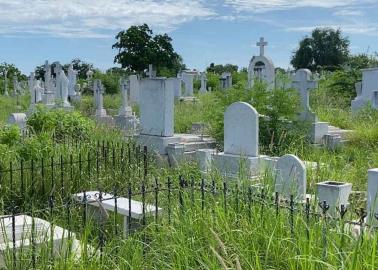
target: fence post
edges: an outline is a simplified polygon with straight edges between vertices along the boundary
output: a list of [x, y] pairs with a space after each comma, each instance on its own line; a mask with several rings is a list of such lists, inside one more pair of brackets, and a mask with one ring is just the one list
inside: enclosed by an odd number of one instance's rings
[[171, 223], [171, 180], [169, 176], [168, 179], [167, 185], [168, 191], [168, 197], [167, 195], [168, 199], [168, 221], [170, 225]]
[[310, 199], [308, 198], [306, 198], [305, 210], [306, 230], [306, 234], [308, 241], [310, 238], [310, 233], [309, 229], [310, 223]]
[[[155, 223], [157, 224], [158, 222], [158, 202], [159, 188], [158, 179], [159, 178], [155, 177]], [[158, 228], [156, 225], [156, 231]]]
[[294, 238], [294, 196], [292, 195], [290, 195], [290, 225], [291, 237]]
[[203, 177], [201, 180], [201, 207], [202, 211], [204, 211], [205, 205], [205, 194], [204, 187], [205, 185]]
[[323, 246], [323, 260], [326, 260], [327, 254], [327, 234], [326, 236], [327, 230], [327, 211], [329, 210], [329, 206], [326, 201], [321, 202], [323, 203], [319, 203], [320, 208], [322, 209], [322, 213], [323, 221], [324, 221], [322, 230]]
[[223, 183], [223, 189], [224, 205], [224, 210], [226, 214], [227, 212], [227, 185], [225, 181]]

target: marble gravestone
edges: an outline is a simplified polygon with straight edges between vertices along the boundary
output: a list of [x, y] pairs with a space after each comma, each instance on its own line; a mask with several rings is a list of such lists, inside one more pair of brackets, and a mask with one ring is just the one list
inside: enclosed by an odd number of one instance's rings
[[300, 106], [301, 110], [299, 116], [299, 120], [310, 123], [311, 127], [309, 136], [312, 143], [319, 144], [323, 143], [324, 136], [328, 134], [328, 122], [319, 122], [317, 118], [316, 114], [311, 111], [309, 103], [309, 96], [310, 98], [309, 90], [317, 88], [317, 82], [312, 80], [311, 79], [311, 71], [307, 69], [300, 69], [296, 71], [292, 85], [292, 87], [296, 89], [299, 93], [300, 97]]
[[137, 75], [131, 75], [129, 76], [130, 88], [130, 102], [133, 103], [139, 103], [140, 84], [140, 81]]
[[285, 155], [278, 159], [276, 166], [275, 192], [278, 192], [281, 197], [286, 199], [290, 199], [290, 196], [293, 195], [295, 200], [302, 201], [306, 199], [306, 168], [304, 162], [297, 157], [293, 155]]
[[14, 74], [13, 79], [13, 94], [11, 94], [15, 97], [19, 95], [21, 91], [20, 90], [20, 86], [18, 80], [18, 78], [16, 74]]
[[207, 79], [206, 72], [201, 72], [200, 76], [201, 84], [199, 92], [202, 93], [206, 93], [207, 91]]
[[375, 68], [363, 69], [362, 70], [362, 82], [359, 82], [355, 85], [357, 96], [351, 103], [352, 111], [354, 113], [358, 112], [359, 110], [368, 104], [371, 103], [374, 109], [375, 101], [374, 91], [378, 91], [378, 67]]
[[184, 83], [184, 90], [185, 88], [184, 95], [186, 97], [192, 97], [194, 94], [194, 90], [193, 83], [195, 75], [191, 72], [187, 71], [183, 71], [181, 76]]
[[259, 130], [258, 126], [259, 120], [259, 115], [255, 109], [249, 104], [244, 102], [236, 102], [229, 106], [226, 111], [224, 115], [224, 154], [250, 156], [255, 157], [259, 155], [258, 150]]
[[223, 72], [220, 78], [220, 85], [221, 89], [225, 89], [224, 90], [228, 89], [232, 87], [232, 76], [230, 72]]
[[255, 81], [258, 80], [265, 82], [270, 90], [274, 88], [275, 84], [275, 68], [273, 62], [270, 58], [265, 55], [265, 47], [269, 44], [262, 37], [256, 45], [260, 47], [260, 56], [253, 56], [249, 63], [248, 70], [248, 85], [251, 89], [253, 86]]
[[80, 94], [81, 93], [76, 91], [77, 81], [77, 77], [78, 71], [74, 70], [73, 68], [73, 64], [70, 64], [70, 65], [68, 69], [68, 78], [69, 82], [68, 87], [68, 95], [71, 101], [72, 100], [78, 100], [80, 95]]
[[68, 89], [69, 81], [65, 74], [64, 70], [61, 67], [57, 69], [58, 71], [56, 81], [56, 87], [55, 98], [59, 100], [59, 102], [57, 102], [61, 104], [61, 107], [70, 108], [72, 108], [68, 100]]
[[171, 143], [179, 143], [180, 138], [174, 136], [174, 89], [173, 84], [176, 78], [171, 79], [161, 78], [145, 78], [141, 80], [139, 101], [140, 111], [140, 118], [141, 132], [137, 139], [140, 145], [148, 145], [150, 149], [164, 155], [167, 154], [167, 146]]
[[119, 109], [119, 113], [115, 117], [115, 125], [122, 129], [125, 130], [135, 131], [137, 127], [138, 121], [138, 120], [134, 114], [133, 115], [132, 108], [130, 102], [130, 81], [123, 78], [122, 77], [119, 81], [120, 88], [121, 90], [122, 100], [122, 104], [120, 108]]
[[368, 172], [367, 203], [367, 218], [366, 223], [371, 226], [376, 227], [378, 227], [378, 220], [374, 217], [378, 215], [378, 168], [375, 168], [368, 170]]
[[255, 109], [250, 104], [243, 102], [237, 102], [230, 105], [227, 109], [224, 115], [224, 152], [212, 155], [214, 166], [218, 172], [227, 177], [235, 178], [242, 173], [247, 175], [250, 177], [257, 175], [259, 172], [260, 167], [259, 160], [259, 149], [258, 145], [259, 137], [259, 115]]
[[27, 125], [27, 115], [24, 113], [12, 113], [8, 118], [8, 124], [13, 125], [17, 125], [19, 128], [21, 132], [21, 133], [26, 129]]
[[45, 63], [44, 69], [45, 71], [44, 79], [45, 77], [44, 92], [42, 96], [42, 103], [49, 108], [51, 108], [55, 107], [55, 93], [51, 71], [51, 67], [48, 62], [47, 60]]

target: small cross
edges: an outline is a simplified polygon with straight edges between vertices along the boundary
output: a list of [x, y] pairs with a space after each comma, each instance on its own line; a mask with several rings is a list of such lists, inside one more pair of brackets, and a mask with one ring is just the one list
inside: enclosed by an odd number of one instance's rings
[[263, 37], [261, 37], [259, 43], [258, 41], [256, 45], [260, 47], [260, 56], [264, 56], [264, 47], [268, 45], [268, 42], [265, 42]]

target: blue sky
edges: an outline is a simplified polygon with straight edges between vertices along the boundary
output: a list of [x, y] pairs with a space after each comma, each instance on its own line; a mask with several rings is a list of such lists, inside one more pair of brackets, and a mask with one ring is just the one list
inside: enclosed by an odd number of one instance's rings
[[232, 63], [246, 68], [251, 57], [260, 51], [255, 45], [262, 35], [269, 43], [266, 52], [277, 66], [288, 68], [292, 52], [297, 46], [300, 39], [311, 32], [312, 28], [326, 26], [342, 29], [345, 35], [350, 37], [352, 53], [372, 53], [378, 50], [378, 0], [203, 0], [0, 0], [0, 62], [13, 63], [25, 73], [31, 72], [36, 65], [43, 64], [45, 60], [67, 63], [72, 59], [77, 57], [92, 64], [103, 70], [116, 65], [112, 63], [116, 51], [111, 49], [115, 34], [131, 25], [146, 23], [157, 33], [166, 32], [172, 37], [175, 49], [181, 55], [189, 68], [203, 69], [212, 62], [221, 64]]

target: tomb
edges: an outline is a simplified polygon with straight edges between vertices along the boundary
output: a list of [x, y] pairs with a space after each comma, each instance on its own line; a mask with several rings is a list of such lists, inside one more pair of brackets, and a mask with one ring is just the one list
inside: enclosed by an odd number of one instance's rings
[[257, 44], [260, 48], [260, 55], [252, 57], [249, 64], [248, 71], [248, 85], [251, 89], [253, 86], [255, 81], [257, 80], [265, 82], [268, 85], [268, 89], [273, 89], [275, 82], [275, 68], [273, 62], [270, 58], [265, 55], [264, 47], [268, 45], [268, 43], [264, 41], [264, 38], [260, 38], [260, 40]]
[[223, 72], [220, 78], [220, 87], [223, 91], [224, 90], [228, 89], [232, 87], [232, 76], [230, 72]]
[[371, 104], [375, 104], [375, 99], [374, 92], [378, 90], [378, 67], [375, 68], [363, 69], [362, 70], [362, 82], [358, 82], [355, 86], [357, 95], [355, 99], [351, 102], [352, 113], [356, 113], [357, 112], [362, 108], [370, 103]]
[[130, 102], [138, 104], [139, 102], [140, 85], [140, 81], [137, 75], [131, 75], [129, 76], [130, 86]]
[[205, 72], [201, 72], [200, 76], [201, 84], [199, 92], [202, 93], [206, 93], [207, 91], [207, 77]]
[[107, 115], [107, 113], [103, 106], [103, 95], [105, 91], [105, 90], [102, 84], [101, 80], [97, 79], [94, 82], [94, 94], [95, 106], [96, 110], [95, 113], [95, 117], [96, 121], [97, 121], [104, 124], [111, 125], [113, 124], [113, 119], [111, 116]]

